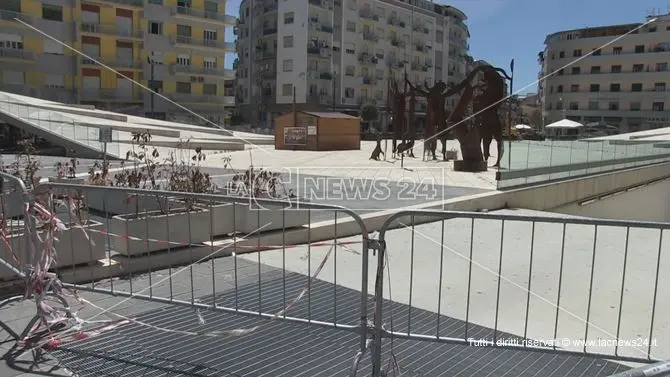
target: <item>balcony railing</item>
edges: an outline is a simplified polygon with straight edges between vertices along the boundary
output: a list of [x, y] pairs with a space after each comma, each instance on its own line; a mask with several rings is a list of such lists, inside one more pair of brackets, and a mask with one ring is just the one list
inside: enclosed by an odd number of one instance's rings
[[202, 47], [209, 48], [222, 49], [232, 51], [235, 49], [235, 43], [221, 41], [200, 39], [196, 39], [192, 37], [186, 36], [177, 36], [171, 38], [172, 44], [180, 44], [185, 45]]
[[309, 23], [311, 27], [315, 30], [329, 33], [333, 33], [333, 26], [320, 21], [316, 18], [310, 18]]
[[263, 36], [265, 36], [275, 34], [277, 33], [277, 27], [264, 27], [262, 31]]
[[235, 97], [233, 96], [206, 95], [201, 95], [188, 93], [174, 93], [169, 95], [169, 98], [179, 102], [191, 104], [202, 104], [206, 105], [221, 104], [226, 106], [235, 104]]
[[[138, 60], [116, 59], [107, 59], [97, 56], [90, 56], [94, 59], [99, 62], [112, 67], [119, 68], [142, 69], [142, 62]], [[81, 58], [81, 65], [93, 65], [97, 66], [100, 65], [93, 60], [86, 58]]]
[[331, 10], [333, 9], [333, 1], [331, 0], [308, 0], [309, 5], [314, 5], [320, 7]]
[[371, 31], [364, 31], [363, 34], [363, 39], [367, 41], [376, 42], [379, 40], [379, 36], [375, 33]]
[[220, 68], [196, 67], [174, 64], [169, 67], [172, 74], [179, 73], [198, 75], [202, 75], [223, 76], [233, 78], [235, 74], [234, 70], [230, 69]]
[[307, 46], [307, 52], [308, 54], [317, 55], [324, 58], [329, 58], [332, 54], [329, 46], [315, 46], [311, 44]]
[[178, 15], [194, 17], [199, 18], [216, 21], [220, 22], [227, 25], [235, 25], [237, 22], [237, 18], [233, 16], [228, 15], [217, 12], [203, 10], [199, 9], [195, 9], [190, 7], [173, 7], [172, 10], [172, 16]]
[[87, 33], [91, 33], [109, 35], [122, 36], [120, 37], [138, 38], [138, 39], [143, 37], [143, 32], [140, 30], [125, 30], [118, 27], [114, 25], [105, 25], [93, 23], [81, 23], [81, 31]]
[[374, 77], [370, 76], [363, 76], [363, 84], [366, 85], [372, 85], [376, 84], [376, 80]]
[[391, 38], [390, 42], [392, 46], [400, 48], [404, 48], [406, 44], [404, 41], [396, 38]]
[[31, 23], [35, 20], [34, 19], [33, 17], [20, 12], [11, 11], [7, 10], [0, 10], [0, 21], [12, 21], [16, 18], [27, 23]]
[[22, 50], [16, 49], [6, 49], [2, 48], [4, 49], [0, 49], [0, 58], [20, 59], [23, 60], [35, 60], [35, 56], [34, 53]]
[[139, 91], [127, 91], [116, 89], [104, 89], [83, 89], [80, 91], [82, 100], [91, 101], [103, 101], [138, 102], [143, 100], [143, 92]]
[[106, 1], [114, 3], [121, 5], [143, 8], [144, 4], [143, 5], [143, 0], [106, 0]]
[[278, 8], [278, 6], [275, 2], [274, 4], [270, 4], [266, 5], [263, 6], [263, 12], [266, 13], [272, 12], [277, 10]]
[[368, 9], [364, 9], [359, 11], [359, 15], [361, 18], [375, 21], [379, 21], [379, 16], [372, 11]]
[[276, 52], [274, 51], [257, 51], [255, 54], [255, 60], [259, 60], [274, 59], [276, 58]]

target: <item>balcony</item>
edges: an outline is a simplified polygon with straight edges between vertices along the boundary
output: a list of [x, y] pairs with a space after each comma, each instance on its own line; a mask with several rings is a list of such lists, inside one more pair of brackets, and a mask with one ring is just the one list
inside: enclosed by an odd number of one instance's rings
[[109, 4], [107, 3], [112, 3], [125, 6], [137, 8], [142, 8], [144, 7], [143, 0], [92, 0], [89, 2], [107, 5]]
[[419, 43], [415, 43], [415, 47], [416, 51], [421, 52], [426, 52], [427, 50], [424, 44], [420, 42]]
[[11, 59], [20, 60], [35, 61], [35, 53], [27, 51], [18, 49], [10, 49], [0, 48], [0, 59]]
[[[107, 59], [97, 56], [92, 56], [90, 57], [103, 64], [114, 68], [131, 69], [136, 69], [138, 70], [142, 69], [142, 62], [138, 60], [116, 59]], [[81, 57], [80, 60], [80, 65], [95, 66], [100, 67], [100, 65], [91, 59]]]
[[82, 101], [103, 102], [143, 102], [143, 91], [128, 91], [116, 89], [104, 89], [82, 89], [80, 92]]
[[233, 26], [237, 24], [237, 19], [236, 17], [217, 12], [208, 11], [199, 9], [195, 9], [190, 7], [173, 7], [171, 10], [171, 14], [176, 18], [183, 18], [185, 17], [197, 19], [199, 21], [214, 23], [220, 24], [228, 26]]
[[333, 29], [332, 25], [326, 24], [322, 22], [320, 22], [318, 18], [315, 18], [311, 17], [309, 21], [309, 24], [312, 30], [318, 31], [320, 32], [333, 33]]
[[181, 45], [187, 47], [192, 48], [192, 47], [208, 49], [217, 49], [229, 51], [235, 51], [235, 43], [215, 40], [196, 39], [192, 37], [188, 36], [177, 36], [171, 38], [171, 44], [177, 46]]
[[16, 18], [26, 23], [31, 24], [34, 22], [34, 18], [26, 14], [19, 12], [12, 11], [6, 10], [0, 10], [0, 21], [9, 21], [9, 23], [18, 27], [24, 26], [15, 21], [15, 17]]
[[374, 42], [376, 42], [375, 43], [379, 41], [379, 36], [375, 33], [371, 31], [364, 31], [363, 34], [363, 39], [367, 41]]
[[323, 58], [330, 58], [332, 54], [329, 46], [320, 46], [322, 47], [311, 45], [311, 44], [307, 46], [307, 53], [312, 55], [316, 55]]
[[308, 0], [309, 5], [317, 6], [326, 9], [331, 10], [334, 8], [332, 0]]
[[275, 3], [271, 4], [265, 5], [263, 7], [263, 11], [264, 13], [268, 13], [272, 12], [277, 11], [278, 7], [279, 6]]
[[204, 95], [202, 95], [187, 93], [174, 93], [167, 96], [176, 102], [193, 105], [202, 106], [218, 106], [222, 105], [227, 106], [231, 106], [235, 105], [235, 96]]
[[368, 9], [364, 9], [359, 11], [359, 17], [365, 19], [375, 21], [379, 21], [379, 16], [372, 11]]
[[224, 77], [232, 80], [235, 76], [235, 71], [231, 69], [219, 68], [195, 67], [191, 66], [187, 66], [176, 64], [172, 64], [170, 67], [170, 73], [173, 74], [199, 75], [208, 76]]
[[105, 25], [93, 23], [82, 23], [80, 27], [81, 32], [83, 33], [101, 35], [110, 35], [119, 37], [126, 38], [141, 40], [143, 37], [143, 32], [140, 30], [126, 30], [119, 28], [115, 25]]
[[259, 61], [260, 60], [275, 59], [276, 57], [276, 52], [274, 51], [257, 51], [255, 54], [255, 60]]
[[262, 32], [263, 36], [265, 36], [272, 35], [277, 33], [277, 28], [276, 26], [274, 27], [263, 27]]
[[363, 76], [363, 80], [362, 80], [364, 85], [374, 85], [378, 82], [377, 81], [374, 77], [370, 76]]
[[390, 42], [392, 46], [400, 48], [404, 48], [406, 44], [405, 42], [396, 38], [391, 38]]

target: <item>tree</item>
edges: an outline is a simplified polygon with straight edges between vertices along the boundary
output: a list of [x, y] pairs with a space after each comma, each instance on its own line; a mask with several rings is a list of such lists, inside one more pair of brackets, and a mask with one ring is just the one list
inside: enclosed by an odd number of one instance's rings
[[377, 120], [378, 118], [378, 112], [377, 108], [371, 105], [363, 105], [360, 112], [360, 116], [362, 120], [366, 125], [366, 129], [369, 129], [370, 125], [370, 123]]

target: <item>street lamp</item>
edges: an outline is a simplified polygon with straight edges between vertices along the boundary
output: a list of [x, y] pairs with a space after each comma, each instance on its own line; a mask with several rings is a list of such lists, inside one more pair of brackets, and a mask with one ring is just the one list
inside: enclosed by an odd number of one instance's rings
[[337, 76], [337, 72], [333, 71], [332, 76], [333, 83], [332, 86], [332, 111], [335, 112], [336, 110], [336, 96]]
[[257, 73], [257, 84], [259, 92], [258, 101], [259, 101], [258, 106], [258, 117], [257, 115], [259, 126], [261, 122], [261, 117], [264, 111], [264, 107], [265, 101], [263, 83], [263, 75], [270, 70], [267, 65], [261, 65]]

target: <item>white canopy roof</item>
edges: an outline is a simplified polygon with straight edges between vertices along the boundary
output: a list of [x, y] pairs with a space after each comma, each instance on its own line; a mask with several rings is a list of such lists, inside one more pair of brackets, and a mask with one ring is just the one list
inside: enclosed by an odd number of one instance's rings
[[515, 129], [519, 130], [520, 129], [532, 129], [532, 127], [528, 125], [523, 124], [519, 124], [515, 126]]
[[578, 122], [567, 119], [563, 119], [563, 120], [558, 121], [545, 126], [545, 128], [563, 128], [572, 129], [582, 127], [584, 127], [584, 125]]

